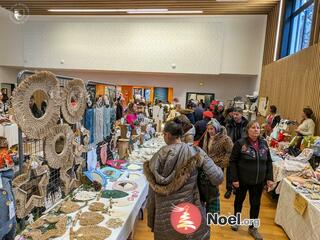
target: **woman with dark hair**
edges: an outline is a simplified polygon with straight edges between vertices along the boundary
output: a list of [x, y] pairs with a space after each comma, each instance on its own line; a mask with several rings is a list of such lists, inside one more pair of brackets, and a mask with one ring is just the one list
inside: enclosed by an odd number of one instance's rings
[[134, 130], [134, 123], [137, 119], [137, 106], [136, 104], [131, 102], [131, 103], [128, 104], [126, 119], [127, 124], [129, 124]]
[[116, 120], [120, 120], [123, 116], [123, 108], [121, 98], [121, 96], [119, 96], [116, 101]]
[[273, 129], [281, 120], [280, 115], [277, 114], [277, 107], [275, 105], [271, 105], [269, 109], [269, 114], [266, 119], [265, 131], [266, 135], [270, 135]]
[[313, 119], [314, 117], [312, 109], [309, 107], [307, 107], [303, 109], [303, 112], [302, 119], [301, 123], [296, 130], [297, 134], [301, 136], [313, 136], [315, 131], [315, 124]]
[[[270, 188], [273, 183], [273, 174], [272, 161], [268, 145], [266, 141], [260, 137], [260, 124], [256, 121], [252, 121], [247, 124], [246, 130], [247, 136], [237, 141], [234, 145], [230, 160], [230, 165], [232, 173], [232, 181], [236, 191], [236, 195], [234, 205], [234, 214], [241, 213], [243, 204], [246, 197], [247, 191], [249, 191], [250, 209], [250, 219], [258, 219], [259, 215], [261, 198], [264, 187], [267, 184]], [[259, 233], [257, 228], [258, 226], [251, 225], [249, 228], [249, 233], [253, 236], [255, 240], [259, 240], [263, 239]], [[232, 230], [237, 231], [239, 227], [238, 225], [232, 226]]]
[[[148, 225], [154, 233], [154, 240], [165, 240], [169, 239], [180, 240], [195, 239], [210, 240], [210, 227], [207, 225], [205, 212], [201, 205], [197, 182], [198, 170], [202, 170], [209, 180], [211, 184], [217, 186], [223, 182], [223, 172], [207, 155], [204, 151], [199, 148], [181, 142], [181, 138], [183, 134], [182, 125], [178, 118], [167, 122], [164, 128], [164, 139], [167, 145], [159, 150], [152, 158], [151, 160], [144, 163], [144, 172], [149, 183], [148, 206]], [[171, 223], [171, 215], [173, 207], [183, 203], [189, 203], [195, 205], [201, 212], [202, 221], [200, 227], [194, 232], [187, 235], [178, 233], [173, 227]]]
[[174, 120], [181, 122], [182, 126], [183, 133], [184, 133], [182, 137], [181, 136], [181, 141], [188, 144], [192, 145], [194, 141], [195, 133], [195, 129], [194, 127], [188, 118], [184, 115], [182, 115], [175, 117]]

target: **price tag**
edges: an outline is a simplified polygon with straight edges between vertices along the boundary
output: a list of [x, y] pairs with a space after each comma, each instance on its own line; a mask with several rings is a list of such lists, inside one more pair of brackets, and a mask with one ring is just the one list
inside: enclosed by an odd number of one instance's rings
[[9, 209], [9, 216], [10, 220], [15, 217], [15, 207], [13, 202], [10, 202]]
[[141, 129], [139, 128], [136, 129], [138, 135], [142, 134], [141, 133]]
[[2, 178], [1, 177], [1, 173], [0, 176], [0, 189], [4, 188], [3, 187]]
[[297, 212], [301, 215], [303, 215], [308, 205], [308, 201], [302, 196], [298, 193], [299, 194], [296, 194], [294, 202], [294, 207]]

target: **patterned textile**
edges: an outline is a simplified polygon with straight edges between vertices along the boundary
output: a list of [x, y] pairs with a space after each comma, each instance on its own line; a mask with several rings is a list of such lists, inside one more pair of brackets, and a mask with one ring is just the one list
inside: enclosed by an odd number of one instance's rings
[[103, 116], [103, 138], [106, 139], [109, 135], [110, 137], [111, 131], [111, 108], [109, 107], [104, 107]]
[[91, 145], [94, 141], [94, 121], [93, 123], [94, 117], [94, 109], [90, 108], [88, 109], [86, 109], [85, 117], [85, 121], [84, 125], [86, 129], [88, 129], [90, 132], [90, 143]]
[[97, 108], [95, 109], [94, 120], [94, 143], [97, 144], [103, 141], [103, 116], [104, 108]]

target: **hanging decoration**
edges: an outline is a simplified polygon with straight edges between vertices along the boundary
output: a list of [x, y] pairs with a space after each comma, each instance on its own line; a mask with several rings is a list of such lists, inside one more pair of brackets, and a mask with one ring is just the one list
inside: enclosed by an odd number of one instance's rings
[[84, 81], [80, 79], [75, 79], [67, 82], [62, 92], [62, 101], [61, 110], [63, 117], [68, 123], [73, 124], [80, 122], [84, 114], [87, 105], [87, 101], [88, 95], [85, 86]]
[[49, 166], [52, 168], [57, 169], [61, 168], [65, 165], [69, 166], [69, 164], [71, 165], [73, 164], [67, 161], [72, 161], [72, 158], [70, 156], [72, 149], [73, 132], [69, 125], [64, 124], [62, 125], [57, 125], [50, 129], [46, 137], [45, 142], [45, 156]]
[[[27, 137], [35, 139], [40, 139], [46, 136], [47, 132], [54, 126], [55, 126], [60, 117], [60, 107], [61, 103], [59, 83], [54, 74], [46, 71], [41, 71], [28, 77], [22, 81], [14, 91], [12, 98], [12, 107], [16, 121], [21, 129]], [[45, 112], [40, 111], [43, 105]]]

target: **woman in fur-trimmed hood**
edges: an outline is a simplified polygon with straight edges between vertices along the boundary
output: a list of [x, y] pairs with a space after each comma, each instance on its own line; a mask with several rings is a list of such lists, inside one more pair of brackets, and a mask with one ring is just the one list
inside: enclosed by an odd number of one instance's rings
[[[214, 162], [218, 166], [223, 170], [229, 165], [229, 160], [233, 147], [233, 143], [231, 139], [227, 134], [225, 127], [221, 126], [217, 119], [212, 118], [207, 124], [207, 132], [204, 140], [203, 149]], [[207, 212], [214, 213], [220, 213], [220, 198], [219, 187], [210, 183], [206, 176], [200, 172], [198, 180], [199, 184], [198, 185], [202, 193], [201, 197], [201, 201], [205, 203]]]
[[[210, 240], [210, 229], [206, 224], [206, 218], [205, 213], [201, 205], [197, 181], [198, 169], [202, 169], [212, 184], [217, 185], [221, 184], [223, 180], [223, 173], [221, 169], [215, 165], [213, 161], [200, 149], [181, 142], [180, 139], [183, 133], [181, 124], [172, 120], [166, 123], [164, 130], [164, 138], [167, 145], [159, 150], [152, 159], [144, 164], [144, 173], [149, 183], [148, 208], [148, 225], [154, 233], [154, 240], [166, 240], [170, 239], [179, 240], [189, 239], [206, 240]], [[171, 224], [170, 216], [174, 205], [187, 202], [195, 205], [201, 210], [202, 216], [202, 222], [200, 228], [192, 234], [186, 235], [181, 234], [175, 231]]]
[[215, 164], [222, 168], [223, 169], [227, 167], [228, 167], [233, 145], [232, 139], [227, 135], [227, 131], [225, 127], [221, 126], [219, 122], [215, 119], [212, 119], [207, 125], [207, 134], [206, 134], [204, 139], [203, 150], [207, 153], [210, 158], [214, 160]]

